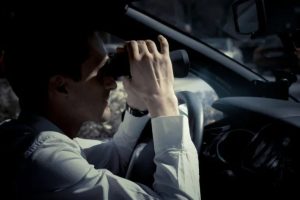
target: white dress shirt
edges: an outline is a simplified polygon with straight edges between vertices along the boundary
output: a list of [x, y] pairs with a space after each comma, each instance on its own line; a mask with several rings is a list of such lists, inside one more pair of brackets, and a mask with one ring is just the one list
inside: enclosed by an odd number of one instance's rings
[[25, 162], [21, 165], [18, 177], [18, 195], [23, 199], [32, 199], [93, 200], [152, 199], [189, 199], [200, 200], [200, 195], [198, 159], [196, 150], [190, 138], [187, 116], [158, 117], [151, 119], [154, 143], [156, 171], [154, 175], [154, 180], [153, 189], [141, 184], [136, 183], [116, 175], [123, 173], [130, 159], [133, 149], [140, 134], [149, 119], [149, 116], [139, 117], [135, 117], [126, 112], [124, 119], [115, 135], [112, 139], [103, 141], [82, 139], [78, 138], [72, 140], [63, 134], [61, 130], [45, 118], [34, 116], [29, 120], [30, 125], [39, 133], [34, 142], [25, 153]]

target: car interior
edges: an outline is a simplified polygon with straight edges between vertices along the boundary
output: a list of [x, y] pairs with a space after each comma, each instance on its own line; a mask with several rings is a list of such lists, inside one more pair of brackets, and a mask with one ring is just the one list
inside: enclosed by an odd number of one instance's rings
[[[300, 110], [299, 101], [289, 93], [289, 87], [298, 79], [293, 74], [285, 72], [278, 73], [275, 81], [270, 81], [241, 63], [220, 52], [203, 41], [193, 37], [180, 30], [165, 23], [160, 19], [145, 12], [139, 7], [139, 1], [112, 0], [94, 4], [76, 4], [60, 10], [71, 12], [75, 20], [85, 20], [92, 25], [107, 33], [107, 45], [115, 44], [134, 39], [151, 39], [156, 42], [158, 33], [166, 36], [169, 42], [174, 71], [175, 83], [179, 102], [188, 117], [192, 139], [198, 151], [200, 168], [201, 199], [290, 199], [300, 195], [297, 192], [299, 176], [299, 158], [298, 154], [300, 146], [299, 134], [300, 126]], [[255, 8], [257, 24], [244, 30], [242, 26], [246, 17], [241, 18], [245, 4], [250, 2], [246, 0], [238, 0], [231, 6], [235, 17], [236, 29], [240, 34], [249, 34], [253, 37], [275, 33], [281, 36], [287, 46], [296, 45], [300, 37], [299, 10], [300, 6], [297, 1], [277, 2], [265, 0], [257, 1], [251, 1]], [[134, 152], [125, 177], [136, 182], [152, 187], [154, 179], [155, 165], [153, 161], [154, 152], [151, 129], [151, 123], [148, 123], [143, 132]], [[129, 69], [121, 71], [117, 68], [119, 64], [128, 65], [125, 55], [111, 54], [112, 58], [107, 67], [107, 73], [113, 74], [117, 78], [122, 75], [130, 73]], [[8, 10], [23, 13], [22, 6], [16, 7], [9, 4], [2, 17], [5, 21], [12, 16], [7, 16]], [[282, 26], [265, 20], [275, 19], [277, 12], [283, 12], [281, 20]], [[50, 7], [43, 5], [38, 12]], [[284, 26], [288, 20], [291, 26]]]

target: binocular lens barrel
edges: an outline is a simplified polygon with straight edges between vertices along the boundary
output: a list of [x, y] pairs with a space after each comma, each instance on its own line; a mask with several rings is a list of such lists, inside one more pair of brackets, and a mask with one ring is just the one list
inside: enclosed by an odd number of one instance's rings
[[[122, 76], [130, 76], [130, 67], [129, 60], [127, 52], [124, 52], [120, 53], [114, 53], [110, 55], [110, 59], [101, 70], [106, 76], [111, 76], [115, 79], [117, 79]], [[174, 77], [182, 78], [183, 77], [187, 76], [189, 69], [189, 58], [187, 52], [184, 50], [176, 50], [170, 52], [170, 56], [172, 63], [173, 67]]]

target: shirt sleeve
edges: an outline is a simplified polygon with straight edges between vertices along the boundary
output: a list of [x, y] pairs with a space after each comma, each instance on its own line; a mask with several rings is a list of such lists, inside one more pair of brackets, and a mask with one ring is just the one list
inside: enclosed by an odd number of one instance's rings
[[20, 187], [21, 196], [26, 199], [51, 199], [78, 200], [91, 199], [95, 200], [128, 199], [159, 199], [158, 195], [153, 191], [137, 184], [133, 182], [120, 177], [113, 174], [109, 171], [105, 169], [95, 169], [95, 167], [86, 161], [81, 155], [79, 146], [71, 140], [56, 135], [52, 132], [50, 136], [36, 142], [35, 148], [30, 157], [30, 165], [20, 178], [22, 187]]
[[132, 153], [138, 139], [147, 122], [150, 120], [150, 116], [146, 115], [142, 117], [135, 117], [126, 111], [122, 122], [119, 127], [117, 132], [114, 134], [113, 138], [105, 141], [99, 141], [77, 138], [75, 139], [82, 148], [84, 152], [85, 156], [89, 163], [94, 165], [96, 169], [103, 168], [108, 169], [115, 174], [119, 175], [125, 173], [124, 170], [128, 164]]
[[201, 199], [200, 194], [200, 186], [198, 157], [196, 149], [191, 139], [188, 124], [188, 120], [186, 116], [174, 116], [172, 117], [159, 117], [152, 119], [153, 137], [154, 143], [156, 170], [154, 180], [154, 190], [158, 192], [160, 196], [162, 196], [166, 199]]
[[186, 118], [181, 116], [176, 117], [163, 117], [152, 119], [155, 148], [155, 161], [157, 168], [153, 190], [145, 186], [138, 184], [115, 175], [105, 169], [97, 169], [82, 157], [80, 148], [77, 143], [62, 135], [51, 133], [45, 134], [46, 136], [36, 141], [30, 151], [31, 168], [23, 174], [23, 184], [22, 188], [24, 196], [28, 199], [55, 199], [74, 200], [93, 199], [97, 200], [124, 199], [130, 199], [134, 200], [139, 199], [191, 199], [196, 200], [200, 199], [198, 168], [197, 154], [189, 137], [189, 132]]

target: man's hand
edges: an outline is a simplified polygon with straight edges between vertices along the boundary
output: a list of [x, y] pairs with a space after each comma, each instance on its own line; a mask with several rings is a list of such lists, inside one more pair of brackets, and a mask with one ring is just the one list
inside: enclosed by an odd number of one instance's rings
[[[158, 37], [160, 44], [160, 50], [159, 52], [154, 42], [150, 40], [142, 41], [131, 41], [126, 44], [129, 57], [131, 74], [132, 78], [123, 80], [125, 88], [128, 93], [128, 104], [133, 107], [137, 108], [141, 110], [145, 107], [149, 110], [151, 117], [164, 116], [172, 116], [179, 115], [177, 99], [173, 87], [173, 83], [174, 81], [172, 65], [169, 54], [169, 46], [167, 40], [162, 36]], [[138, 98], [139, 100], [133, 99]]]

